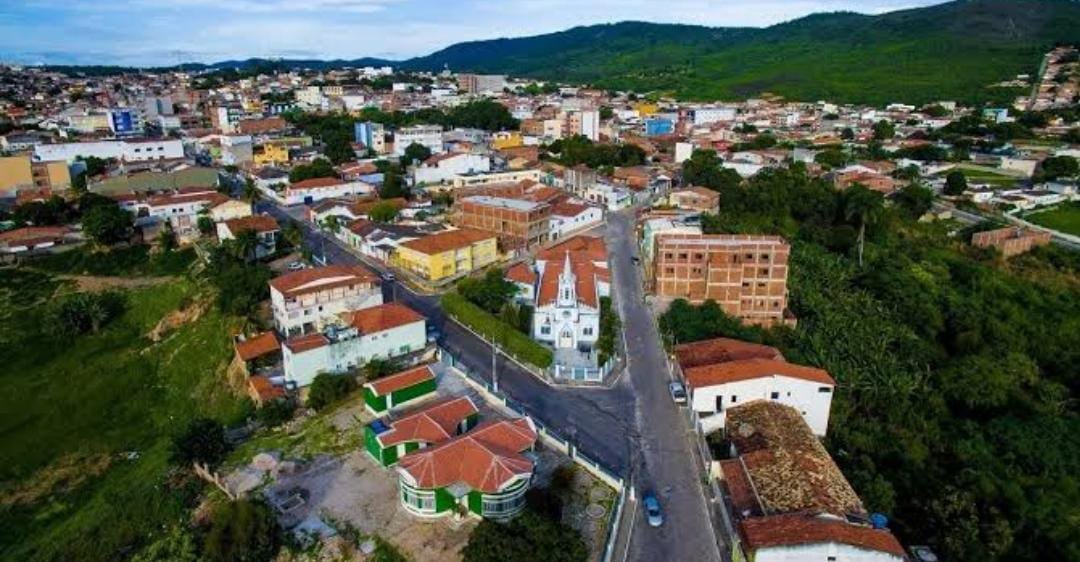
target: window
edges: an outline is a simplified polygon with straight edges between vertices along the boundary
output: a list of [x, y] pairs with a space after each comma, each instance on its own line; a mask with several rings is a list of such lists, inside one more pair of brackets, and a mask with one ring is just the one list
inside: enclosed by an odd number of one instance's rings
[[770, 398], [773, 400], [775, 400], [779, 399], [779, 392], [771, 392]]
[[401, 490], [402, 496], [402, 500], [405, 504], [417, 509], [425, 511], [434, 511], [435, 507], [435, 498], [434, 492], [428, 491], [418, 490], [402, 486]]
[[525, 496], [522, 492], [510, 497], [498, 498], [493, 498], [485, 497], [482, 502], [482, 511], [485, 516], [490, 515], [496, 516], [509, 513], [513, 513], [517, 511], [524, 505]]
[[583, 330], [583, 335], [592, 335], [593, 331], [592, 327], [585, 327]]
[[684, 260], [688, 258], [688, 254], [686, 253], [680, 253], [679, 255], [679, 259], [682, 260]]
[[717, 396], [715, 400], [715, 409], [718, 413], [723, 411], [723, 396]]
[[823, 387], [819, 387], [818, 392], [821, 393], [831, 393], [831, 387], [825, 386], [821, 386]]
[[548, 326], [542, 326], [540, 330], [541, 334], [545, 335], [549, 335], [551, 331], [550, 327]]
[[737, 401], [737, 395], [732, 395], [730, 401], [732, 403], [736, 403]]

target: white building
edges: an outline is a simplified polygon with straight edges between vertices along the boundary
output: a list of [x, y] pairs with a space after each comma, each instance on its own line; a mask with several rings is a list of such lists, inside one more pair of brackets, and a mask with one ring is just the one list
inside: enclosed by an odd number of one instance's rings
[[286, 205], [308, 204], [325, 199], [358, 195], [368, 195], [376, 193], [375, 186], [362, 181], [354, 181], [348, 182], [335, 178], [313, 178], [288, 185], [284, 190], [276, 195]]
[[216, 224], [217, 238], [222, 241], [236, 239], [239, 234], [248, 229], [255, 233], [257, 244], [254, 250], [254, 258], [259, 259], [272, 255], [276, 250], [280, 232], [280, 228], [276, 220], [268, 215], [256, 215], [225, 220]]
[[580, 134], [585, 137], [594, 142], [598, 142], [600, 137], [600, 120], [599, 111], [593, 110], [589, 111], [584, 111], [580, 112], [580, 119], [581, 127]]
[[286, 340], [282, 346], [284, 377], [287, 384], [297, 387], [309, 386], [318, 373], [340, 374], [361, 366], [374, 359], [391, 359], [424, 349], [426, 345], [426, 322], [422, 315], [399, 303], [387, 303], [355, 312], [343, 313], [341, 317], [341, 325], [328, 326], [324, 332], [297, 336]]
[[692, 143], [684, 142], [677, 142], [675, 146], [675, 152], [674, 161], [678, 164], [690, 159], [694, 150], [694, 146]]
[[185, 158], [181, 140], [151, 140], [129, 141], [113, 140], [105, 141], [56, 144], [39, 144], [34, 147], [34, 161], [43, 161], [66, 160], [69, 164], [74, 162], [80, 157], [95, 157], [105, 159], [114, 159], [124, 162], [141, 162]]
[[415, 143], [425, 146], [430, 150], [432, 154], [438, 154], [444, 152], [442, 136], [442, 127], [438, 125], [415, 125], [398, 129], [394, 134], [394, 156], [399, 157], [403, 156], [407, 147]]
[[434, 155], [418, 165], [411, 167], [413, 185], [422, 185], [441, 184], [452, 180], [459, 175], [467, 175], [491, 172], [491, 162], [489, 156], [469, 153], [445, 153]]
[[602, 206], [609, 211], [617, 211], [630, 206], [633, 202], [633, 195], [629, 190], [608, 184], [602, 183], [596, 183], [581, 191], [581, 196], [588, 201]]
[[311, 110], [314, 109], [325, 109], [324, 105], [327, 105], [328, 101], [318, 86], [309, 86], [295, 91], [295, 97], [298, 105], [305, 109]]
[[735, 120], [737, 115], [737, 109], [733, 107], [702, 107], [693, 109], [693, 124], [696, 126], [709, 124], [719, 122], [730, 122]]
[[600, 224], [603, 220], [603, 209], [597, 206], [568, 202], [555, 203], [552, 207], [550, 240], [562, 239], [571, 234]]
[[270, 281], [271, 304], [276, 329], [286, 337], [318, 331], [339, 321], [339, 314], [377, 306], [383, 303], [381, 286], [376, 275], [363, 267], [331, 265], [287, 273]]
[[135, 224], [139, 226], [147, 226], [168, 222], [177, 235], [183, 237], [196, 233], [199, 215], [228, 201], [227, 197], [215, 191], [203, 191], [165, 194], [152, 196], [142, 201], [137, 201], [132, 204], [121, 202], [121, 207], [133, 211], [136, 216]]

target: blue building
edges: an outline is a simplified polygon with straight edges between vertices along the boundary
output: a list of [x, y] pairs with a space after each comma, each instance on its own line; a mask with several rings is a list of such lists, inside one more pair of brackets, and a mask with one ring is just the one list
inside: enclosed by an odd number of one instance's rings
[[359, 122], [355, 124], [354, 133], [355, 141], [362, 144], [366, 147], [376, 149], [381, 145], [385, 133], [383, 125], [379, 123], [369, 122]]
[[117, 108], [111, 110], [109, 114], [109, 124], [112, 131], [116, 136], [122, 136], [135, 135], [141, 132], [140, 122], [136, 113], [131, 108]]
[[674, 122], [672, 119], [660, 117], [650, 117], [645, 120], [645, 136], [655, 136], [672, 134], [674, 131]]

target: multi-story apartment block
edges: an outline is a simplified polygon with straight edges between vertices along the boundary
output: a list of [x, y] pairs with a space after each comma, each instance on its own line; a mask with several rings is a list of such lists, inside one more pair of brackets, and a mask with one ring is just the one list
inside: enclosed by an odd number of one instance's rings
[[436, 154], [444, 152], [442, 137], [442, 127], [437, 125], [415, 125], [408, 127], [404, 127], [396, 131], [394, 135], [394, 156], [399, 157], [403, 156], [407, 147], [413, 144], [419, 144], [425, 146], [434, 154]]
[[658, 297], [681, 298], [698, 303], [708, 300], [715, 300], [727, 314], [752, 324], [769, 325], [784, 321], [787, 302], [787, 279], [790, 245], [777, 236], [672, 234], [657, 236], [654, 255], [653, 286]]
[[450, 222], [461, 228], [468, 228], [490, 232], [497, 234], [504, 249], [527, 248], [546, 243], [550, 236], [551, 205], [530, 201], [487, 196], [471, 196], [455, 201]]
[[336, 323], [342, 313], [369, 308], [382, 304], [382, 292], [377, 277], [366, 268], [333, 265], [288, 273], [270, 281], [271, 302], [276, 329], [287, 337], [321, 330], [328, 324]]

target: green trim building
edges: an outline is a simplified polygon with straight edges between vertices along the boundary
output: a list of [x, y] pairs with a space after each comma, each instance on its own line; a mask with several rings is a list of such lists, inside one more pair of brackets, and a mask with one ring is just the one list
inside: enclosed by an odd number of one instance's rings
[[426, 397], [434, 393], [436, 389], [436, 377], [429, 365], [423, 365], [363, 384], [363, 393], [366, 408], [374, 414], [381, 415], [393, 409]]
[[444, 401], [393, 421], [384, 419], [377, 420], [366, 426], [364, 430], [365, 450], [383, 466], [392, 466], [403, 456], [423, 448], [442, 443], [475, 427], [479, 419], [479, 412], [472, 400], [467, 397], [460, 397]]
[[500, 519], [514, 516], [524, 508], [526, 493], [530, 486], [535, 465], [527, 455], [533, 448], [537, 435], [533, 422], [528, 417], [482, 424], [470, 431], [438, 445], [419, 449], [402, 457], [398, 463], [400, 499], [404, 508], [420, 517], [437, 517], [460, 511], [483, 517]]

